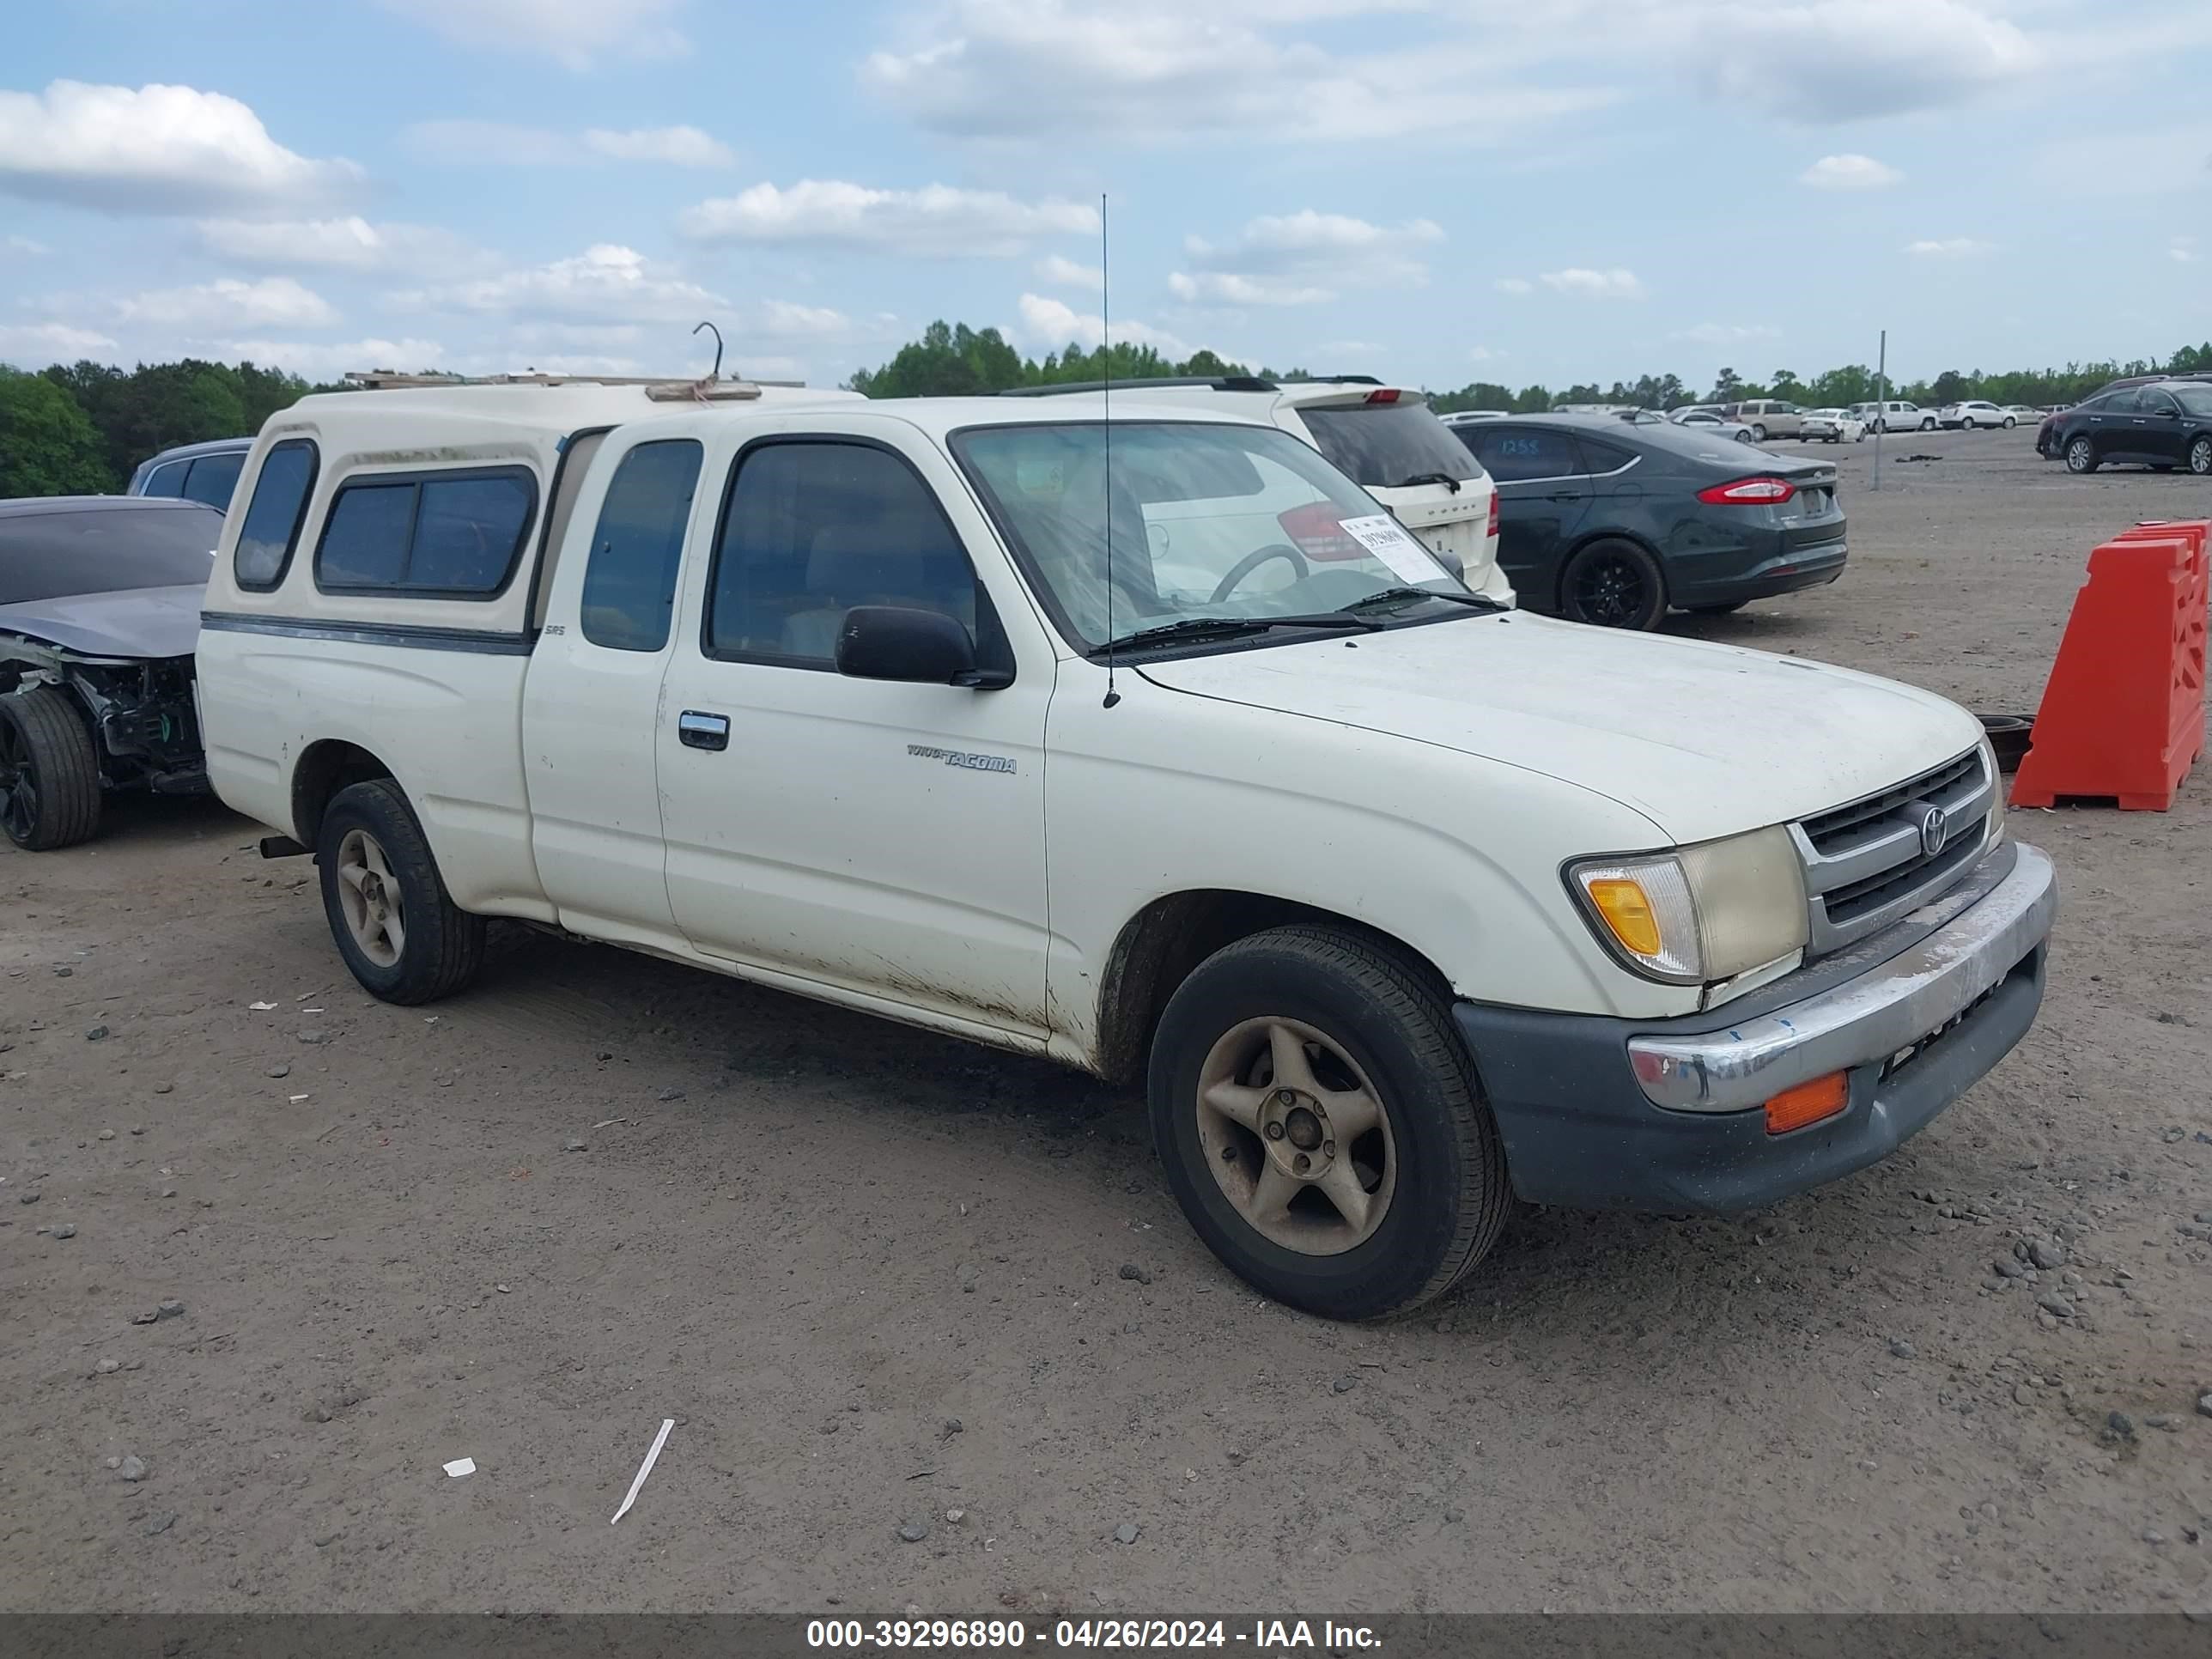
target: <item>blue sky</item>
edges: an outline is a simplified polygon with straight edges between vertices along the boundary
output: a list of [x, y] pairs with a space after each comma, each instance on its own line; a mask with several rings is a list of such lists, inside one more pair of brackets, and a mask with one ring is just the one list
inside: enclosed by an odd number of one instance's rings
[[1098, 337], [1097, 198], [1110, 196], [1115, 337], [1449, 387], [1479, 377], [1521, 386], [1672, 372], [1702, 386], [1725, 363], [1754, 378], [1869, 360], [1885, 326], [1897, 377], [2166, 353], [2212, 329], [2212, 6], [2203, 0], [333, 0], [285, 7], [263, 0], [76, 0], [13, 15], [0, 80], [0, 361], [249, 356], [322, 377], [362, 367], [673, 373], [704, 367], [691, 324], [715, 319], [738, 371], [830, 383], [881, 360], [934, 317], [999, 326], [1030, 353]]

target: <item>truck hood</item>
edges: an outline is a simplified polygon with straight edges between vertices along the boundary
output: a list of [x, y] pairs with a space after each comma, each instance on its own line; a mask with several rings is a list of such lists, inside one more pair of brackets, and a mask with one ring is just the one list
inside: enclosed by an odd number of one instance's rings
[[1518, 612], [1143, 665], [1143, 675], [1162, 687], [1424, 742], [1567, 781], [1620, 802], [1650, 819], [1673, 842], [1684, 845], [1803, 817], [1879, 791], [1961, 754], [1980, 740], [1980, 723], [1957, 705], [1926, 691], [1850, 671], [1730, 646], [1585, 627]]
[[88, 656], [155, 659], [189, 656], [195, 651], [205, 586], [196, 585], [143, 588], [33, 600], [0, 606], [0, 635], [14, 634]]

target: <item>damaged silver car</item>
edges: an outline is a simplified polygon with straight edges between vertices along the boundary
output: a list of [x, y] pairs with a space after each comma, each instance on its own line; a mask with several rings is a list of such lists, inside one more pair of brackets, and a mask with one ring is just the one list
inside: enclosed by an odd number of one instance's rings
[[96, 834], [107, 793], [143, 790], [166, 794], [204, 793], [208, 787], [195, 704], [193, 662], [204, 588], [224, 520], [222, 512], [192, 501], [82, 495], [0, 501], [0, 825], [17, 848], [44, 851], [82, 842]]

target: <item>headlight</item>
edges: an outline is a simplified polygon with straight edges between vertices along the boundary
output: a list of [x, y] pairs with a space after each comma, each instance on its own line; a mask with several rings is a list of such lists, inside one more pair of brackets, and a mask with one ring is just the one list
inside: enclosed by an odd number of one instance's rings
[[1654, 854], [1584, 860], [1568, 866], [1568, 884], [1601, 942], [1634, 971], [1668, 983], [1698, 984], [1723, 981], [1802, 950], [1808, 940], [1807, 904], [1799, 857], [1786, 828], [1777, 826], [1741, 836]]
[[1992, 744], [1985, 738], [1981, 745], [1983, 763], [1993, 790], [1992, 803], [1989, 815], [1986, 847], [1995, 848], [2002, 839], [2006, 805], [2006, 782], [2000, 770]]

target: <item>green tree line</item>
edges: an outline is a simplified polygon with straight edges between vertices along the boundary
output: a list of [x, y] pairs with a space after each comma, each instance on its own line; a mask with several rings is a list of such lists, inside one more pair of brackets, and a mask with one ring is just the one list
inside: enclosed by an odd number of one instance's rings
[[0, 365], [0, 497], [119, 492], [139, 464], [161, 450], [179, 444], [253, 434], [268, 417], [311, 392], [334, 388], [313, 385], [299, 376], [246, 362], [231, 365], [188, 359], [125, 369], [87, 361], [29, 374]]
[[[872, 397], [971, 395], [1107, 378], [1110, 353], [1073, 343], [1040, 360], [1024, 357], [995, 330], [938, 321], [878, 368], [855, 373], [848, 386]], [[1519, 388], [1479, 381], [1428, 395], [1439, 413], [1475, 409], [1539, 413], [1565, 404], [1605, 403], [1664, 409], [1691, 402], [1777, 398], [1817, 408], [1872, 400], [1876, 395], [1875, 370], [1864, 364], [1850, 364], [1806, 379], [1780, 368], [1761, 383], [1724, 368], [1710, 392], [1702, 392], [1674, 374], [1640, 376], [1637, 380], [1579, 384], [1556, 390], [1538, 384]], [[2180, 349], [2166, 360], [2094, 362], [1996, 373], [1948, 369], [1929, 380], [1890, 382], [1885, 396], [1936, 405], [1966, 398], [2033, 405], [2072, 403], [2112, 379], [2135, 374], [2212, 370], [2212, 343]], [[1110, 348], [1111, 377], [1116, 380], [1161, 376], [1241, 374], [1254, 372], [1206, 349], [1177, 362], [1147, 346], [1122, 343]], [[1310, 379], [1301, 368], [1279, 373], [1263, 367], [1259, 374], [1282, 381]]]

